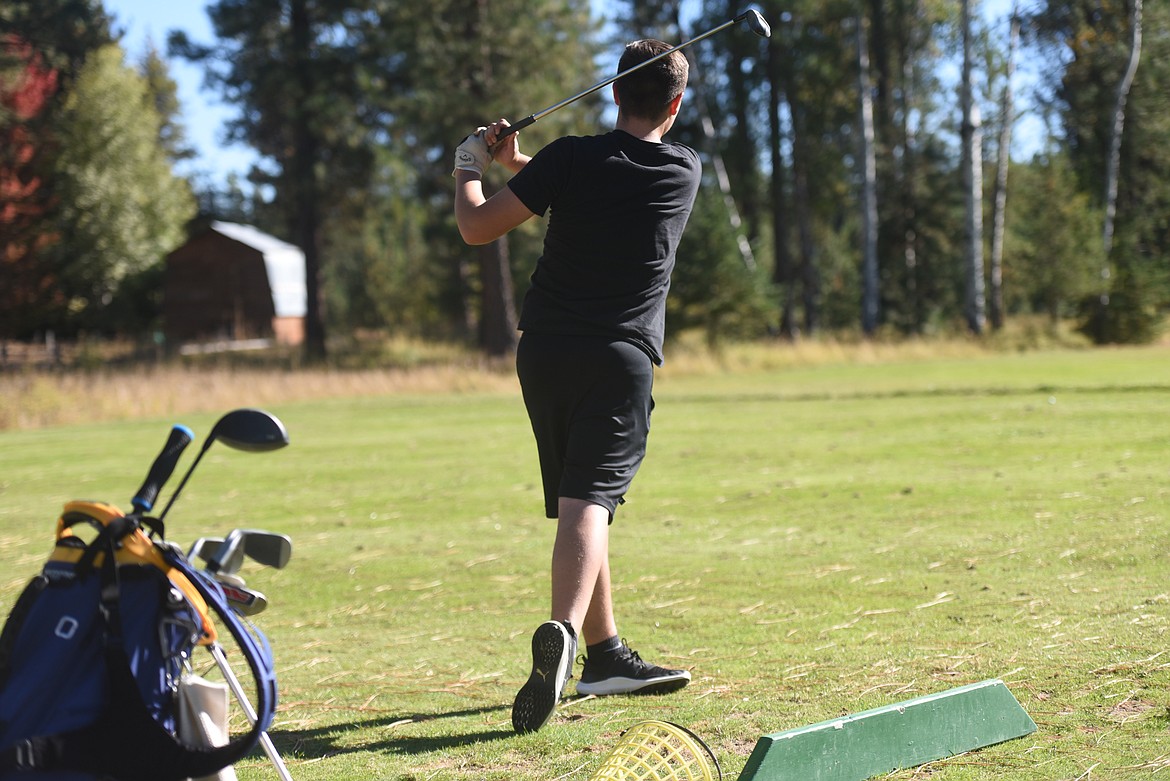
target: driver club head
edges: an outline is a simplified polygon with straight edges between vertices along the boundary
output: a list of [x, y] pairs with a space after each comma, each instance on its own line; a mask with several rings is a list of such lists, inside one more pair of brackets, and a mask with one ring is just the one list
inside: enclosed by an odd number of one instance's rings
[[212, 442], [217, 440], [234, 449], [249, 452], [266, 452], [284, 447], [289, 444], [288, 434], [282, 422], [273, 415], [260, 409], [242, 408], [228, 413], [218, 420], [209, 434], [205, 448]]

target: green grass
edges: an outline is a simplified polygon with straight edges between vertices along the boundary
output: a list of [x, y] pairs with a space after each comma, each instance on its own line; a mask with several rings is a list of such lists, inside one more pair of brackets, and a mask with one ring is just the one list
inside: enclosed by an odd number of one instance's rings
[[[678, 721], [708, 739], [733, 780], [759, 736], [991, 678], [1002, 678], [1040, 727], [1035, 735], [891, 776], [897, 780], [1150, 778], [1170, 765], [1169, 551], [1170, 539], [1170, 352], [1165, 347], [822, 364], [746, 372], [662, 372], [649, 455], [612, 529], [612, 551], [619, 625], [633, 647], [652, 660], [692, 668], [693, 685], [669, 697], [572, 700], [542, 732], [518, 738], [509, 729], [510, 700], [527, 674], [529, 633], [546, 616], [552, 523], [542, 518], [534, 447], [519, 397], [513, 392], [401, 395], [264, 405], [286, 422], [293, 445], [274, 454], [250, 455], [214, 446], [168, 520], [168, 535], [182, 542], [242, 525], [291, 534], [296, 549], [288, 569], [243, 571], [273, 604], [258, 620], [276, 650], [282, 702], [272, 735], [296, 779], [586, 779], [623, 728], [646, 717]], [[55, 513], [71, 497], [128, 502], [173, 420], [154, 419], [0, 433], [0, 607], [4, 612], [47, 554]], [[243, 781], [275, 777], [260, 753], [237, 767]], [[197, 413], [184, 419], [202, 438], [217, 415]]]

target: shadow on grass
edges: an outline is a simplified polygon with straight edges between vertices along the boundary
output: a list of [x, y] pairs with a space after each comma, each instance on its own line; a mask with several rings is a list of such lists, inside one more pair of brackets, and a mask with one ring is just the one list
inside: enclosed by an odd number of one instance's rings
[[509, 710], [510, 704], [496, 705], [430, 714], [421, 713], [379, 717], [366, 721], [333, 724], [317, 728], [301, 730], [282, 730], [278, 728], [269, 734], [278, 752], [287, 760], [293, 757], [312, 759], [358, 752], [380, 751], [392, 754], [415, 755], [509, 738], [516, 736], [510, 725], [499, 729], [438, 736], [405, 736], [387, 731], [384, 736], [369, 742], [354, 743], [345, 739], [348, 733], [355, 731], [386, 730], [442, 719], [464, 718]]

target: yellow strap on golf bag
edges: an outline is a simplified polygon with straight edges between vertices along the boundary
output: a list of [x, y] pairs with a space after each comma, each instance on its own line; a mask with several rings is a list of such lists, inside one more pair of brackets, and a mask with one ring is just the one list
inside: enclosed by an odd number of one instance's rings
[[[181, 591], [199, 614], [202, 625], [203, 637], [199, 640], [199, 645], [209, 645], [219, 639], [206, 601], [186, 576], [165, 562], [152, 541], [142, 529], [138, 528], [122, 540], [121, 548], [115, 556], [117, 564], [150, 564], [163, 571], [173, 585]], [[76, 536], [73, 527], [83, 520], [96, 528], [107, 526], [112, 520], [125, 516], [120, 509], [107, 503], [82, 500], [73, 500], [66, 503], [57, 524], [56, 537], [58, 542]], [[80, 561], [85, 548], [58, 544], [50, 556], [50, 560], [74, 563]], [[95, 566], [99, 566], [104, 554], [98, 553], [94, 560]]]

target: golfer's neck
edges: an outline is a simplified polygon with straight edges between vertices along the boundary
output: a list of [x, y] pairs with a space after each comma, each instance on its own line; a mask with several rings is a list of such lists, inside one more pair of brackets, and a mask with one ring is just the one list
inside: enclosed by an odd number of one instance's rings
[[673, 123], [673, 117], [669, 117], [666, 121], [660, 123], [655, 121], [636, 117], [628, 117], [620, 111], [614, 127], [642, 140], [655, 143], [661, 142], [664, 135]]

